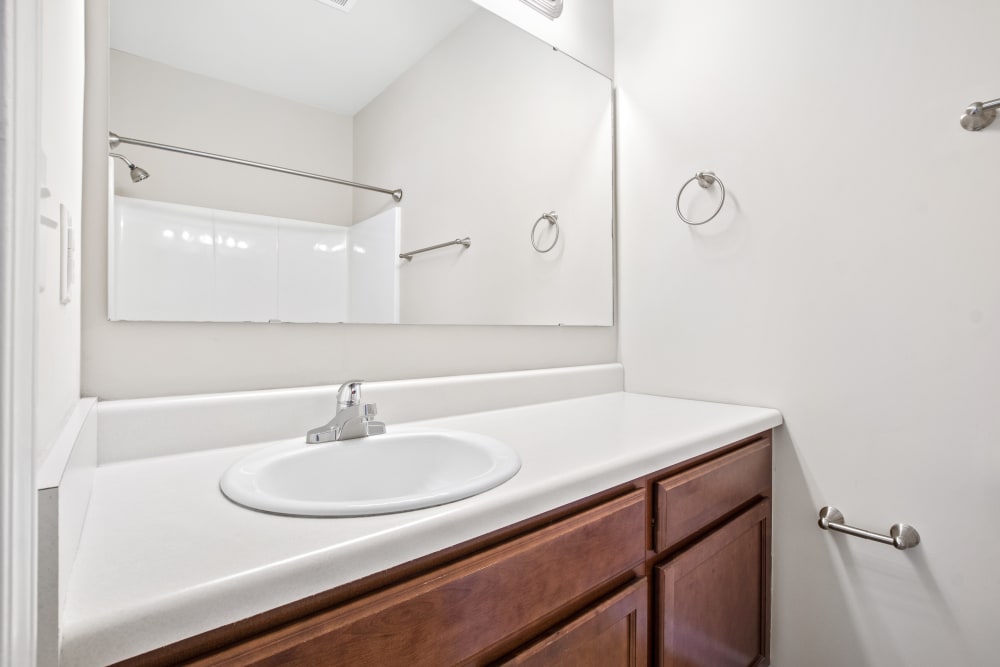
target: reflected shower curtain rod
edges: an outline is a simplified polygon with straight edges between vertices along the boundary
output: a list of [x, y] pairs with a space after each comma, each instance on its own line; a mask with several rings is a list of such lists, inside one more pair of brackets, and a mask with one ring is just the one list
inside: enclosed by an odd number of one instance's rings
[[115, 149], [121, 144], [127, 144], [146, 147], [252, 167], [328, 182], [359, 188], [391, 195], [396, 202], [401, 201], [403, 194], [402, 189], [387, 189], [313, 173], [290, 169], [273, 165], [185, 148], [138, 139], [119, 136], [113, 132], [109, 132], [109, 145], [111, 149]]

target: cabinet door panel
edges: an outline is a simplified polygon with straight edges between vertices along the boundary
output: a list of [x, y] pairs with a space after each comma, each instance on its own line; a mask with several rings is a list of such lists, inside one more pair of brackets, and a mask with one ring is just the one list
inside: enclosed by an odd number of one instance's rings
[[762, 501], [656, 569], [658, 590], [659, 664], [665, 667], [746, 667], [766, 662], [768, 654], [770, 539], [770, 501]]
[[647, 579], [642, 579], [579, 615], [564, 626], [518, 653], [502, 664], [506, 666], [533, 667], [643, 667], [647, 664], [647, 610], [648, 606]]

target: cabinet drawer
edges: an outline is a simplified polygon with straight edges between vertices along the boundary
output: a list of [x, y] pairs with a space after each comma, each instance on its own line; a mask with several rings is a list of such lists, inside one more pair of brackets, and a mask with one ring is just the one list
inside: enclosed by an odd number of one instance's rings
[[655, 484], [655, 547], [659, 552], [668, 549], [734, 510], [756, 498], [769, 496], [771, 484], [771, 445], [770, 436], [759, 441]]
[[486, 653], [506, 652], [538, 631], [537, 626], [562, 608], [634, 568], [644, 560], [644, 527], [646, 514], [643, 493], [638, 491], [415, 579], [298, 622], [206, 658], [195, 664], [262, 665], [450, 665], [466, 662]]
[[535, 642], [501, 663], [505, 667], [646, 667], [648, 651], [647, 633], [648, 585], [645, 577], [580, 614], [565, 625]]

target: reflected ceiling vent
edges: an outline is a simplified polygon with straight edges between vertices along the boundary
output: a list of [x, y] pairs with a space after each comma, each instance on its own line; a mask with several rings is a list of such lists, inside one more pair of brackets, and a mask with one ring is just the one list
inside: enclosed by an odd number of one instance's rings
[[[349, 12], [357, 2], [357, 0], [315, 0], [324, 5], [329, 6], [344, 12]], [[547, 2], [549, 0], [542, 0]]]
[[562, 14], [563, 8], [563, 0], [520, 0], [524, 3], [539, 11], [550, 19], [558, 18]]

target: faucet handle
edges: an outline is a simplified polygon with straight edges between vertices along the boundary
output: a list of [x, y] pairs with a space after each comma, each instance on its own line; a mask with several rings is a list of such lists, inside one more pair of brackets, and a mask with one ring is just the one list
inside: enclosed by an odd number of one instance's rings
[[337, 393], [337, 397], [338, 407], [343, 408], [355, 406], [361, 403], [361, 387], [364, 380], [351, 380], [341, 385]]

